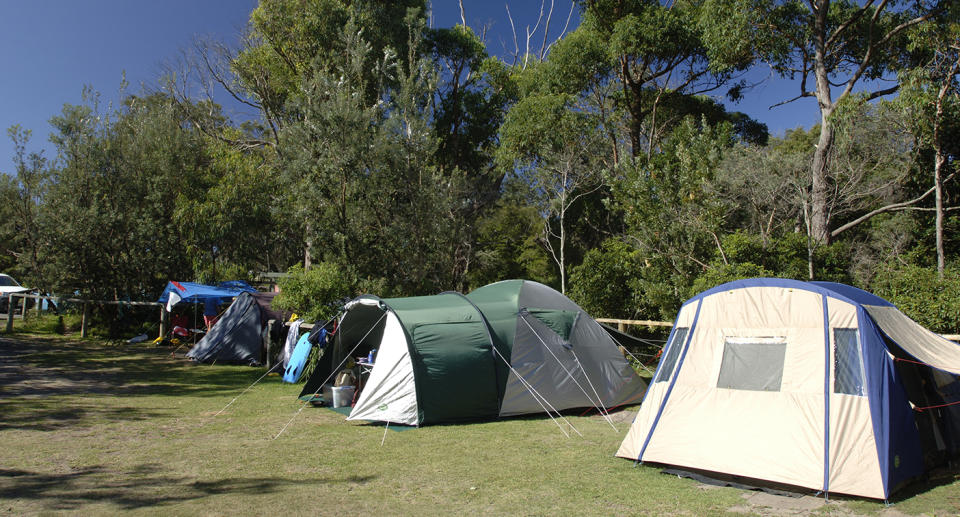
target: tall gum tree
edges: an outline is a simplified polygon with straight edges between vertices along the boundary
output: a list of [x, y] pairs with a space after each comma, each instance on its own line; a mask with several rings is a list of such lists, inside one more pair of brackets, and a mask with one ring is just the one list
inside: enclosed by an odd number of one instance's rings
[[739, 98], [745, 85], [732, 83], [754, 60], [748, 45], [731, 43], [731, 38], [723, 36], [723, 27], [716, 21], [727, 15], [726, 10], [716, 11], [713, 3], [688, 0], [662, 2], [658, 0], [583, 0], [583, 21], [577, 31], [594, 34], [596, 39], [604, 42], [609, 67], [622, 91], [620, 101], [622, 109], [627, 113], [626, 128], [632, 156], [650, 156], [656, 149], [661, 138], [688, 113], [677, 113], [671, 118], [663, 109], [692, 95], [719, 93], [729, 86], [725, 94], [734, 99]]
[[925, 53], [920, 66], [904, 72], [901, 76], [903, 87], [897, 102], [908, 114], [913, 126], [911, 130], [916, 134], [919, 144], [932, 150], [933, 158], [933, 182], [935, 221], [935, 231], [938, 275], [942, 280], [946, 264], [944, 221], [946, 212], [944, 184], [952, 178], [955, 172], [954, 159], [960, 151], [960, 145], [957, 141], [957, 132], [960, 128], [960, 6], [954, 5], [948, 13], [935, 24], [929, 24], [911, 35], [911, 47]]
[[908, 32], [940, 16], [951, 2], [940, 0], [707, 0], [713, 9], [727, 9], [736, 14], [727, 20], [738, 28], [729, 27], [726, 34], [753, 41], [757, 55], [782, 77], [799, 79], [799, 93], [781, 104], [808, 97], [816, 100], [820, 116], [820, 132], [810, 165], [811, 182], [810, 193], [809, 234], [816, 245], [829, 244], [830, 240], [848, 227], [833, 229], [830, 198], [832, 190], [829, 173], [837, 136], [833, 116], [844, 102], [858, 100], [866, 102], [895, 93], [899, 88], [895, 72], [910, 64], [906, 41]]

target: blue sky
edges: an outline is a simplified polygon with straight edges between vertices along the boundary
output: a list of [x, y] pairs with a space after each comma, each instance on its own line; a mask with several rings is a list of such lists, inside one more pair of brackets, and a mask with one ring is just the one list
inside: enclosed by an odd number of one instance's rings
[[[162, 63], [174, 58], [198, 36], [210, 36], [235, 45], [257, 0], [0, 0], [0, 73], [0, 171], [13, 173], [13, 145], [5, 130], [16, 123], [34, 132], [27, 151], [43, 149], [48, 158], [54, 158], [54, 151], [46, 139], [51, 131], [48, 120], [60, 112], [64, 104], [80, 104], [83, 86], [90, 86], [101, 94], [101, 103], [116, 102], [123, 73], [129, 83], [128, 93], [139, 92], [141, 84], [155, 86], [162, 71]], [[817, 121], [816, 106], [811, 98], [770, 110], [769, 106], [796, 95], [796, 84], [776, 79], [749, 92], [744, 100], [728, 109], [745, 112], [768, 125], [775, 135], [782, 134], [784, 129], [810, 125]], [[487, 39], [490, 53], [504, 55], [504, 44], [512, 50], [510, 26], [503, 3], [483, 0], [464, 0], [467, 23], [473, 27], [490, 26]], [[459, 3], [454, 0], [433, 1], [433, 26], [451, 26], [460, 21]], [[514, 20], [521, 37], [525, 25], [535, 23], [540, 2], [525, 0], [510, 3]], [[551, 30], [560, 31], [570, 4], [567, 0], [558, 0]], [[750, 73], [751, 81], [767, 77], [767, 70], [758, 69]]]

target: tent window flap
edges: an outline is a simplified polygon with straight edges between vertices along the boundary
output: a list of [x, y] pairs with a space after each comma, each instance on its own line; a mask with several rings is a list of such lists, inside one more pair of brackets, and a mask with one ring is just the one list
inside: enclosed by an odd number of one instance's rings
[[834, 393], [865, 396], [864, 388], [863, 369], [857, 329], [845, 328], [834, 328]]
[[757, 391], [779, 391], [781, 385], [786, 347], [785, 337], [726, 337], [717, 386], [721, 388]]
[[658, 382], [669, 381], [677, 362], [680, 352], [683, 347], [689, 329], [684, 327], [675, 329], [672, 338], [666, 347], [666, 352], [663, 359], [663, 364], [660, 369], [654, 382]]

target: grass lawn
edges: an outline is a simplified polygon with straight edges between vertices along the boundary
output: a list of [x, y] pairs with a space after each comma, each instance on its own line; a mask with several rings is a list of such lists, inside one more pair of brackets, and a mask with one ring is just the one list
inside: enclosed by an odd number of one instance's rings
[[[732, 488], [709, 487], [613, 456], [627, 429], [631, 413], [619, 413], [616, 432], [598, 416], [567, 416], [584, 437], [565, 437], [548, 417], [538, 417], [459, 425], [432, 426], [406, 432], [386, 432], [382, 425], [347, 422], [335, 411], [310, 407], [297, 414], [299, 386], [282, 385], [277, 377], [267, 377], [218, 416], [213, 416], [266, 371], [248, 367], [193, 365], [170, 356], [171, 349], [148, 345], [109, 345], [101, 341], [17, 334], [0, 338], [0, 513], [23, 515], [56, 513], [174, 515], [355, 515], [359, 514], [630, 515], [802, 514], [835, 515], [955, 515], [960, 513], [960, 479], [954, 473], [905, 489], [890, 509], [877, 502], [851, 498], [780, 498]], [[296, 415], [279, 439], [274, 436]]]

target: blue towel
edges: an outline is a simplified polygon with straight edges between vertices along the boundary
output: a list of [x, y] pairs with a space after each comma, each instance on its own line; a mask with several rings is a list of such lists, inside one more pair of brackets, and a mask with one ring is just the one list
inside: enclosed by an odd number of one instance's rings
[[308, 341], [309, 333], [305, 333], [299, 340], [295, 347], [283, 376], [283, 382], [297, 383], [302, 373], [311, 350], [312, 344]]

